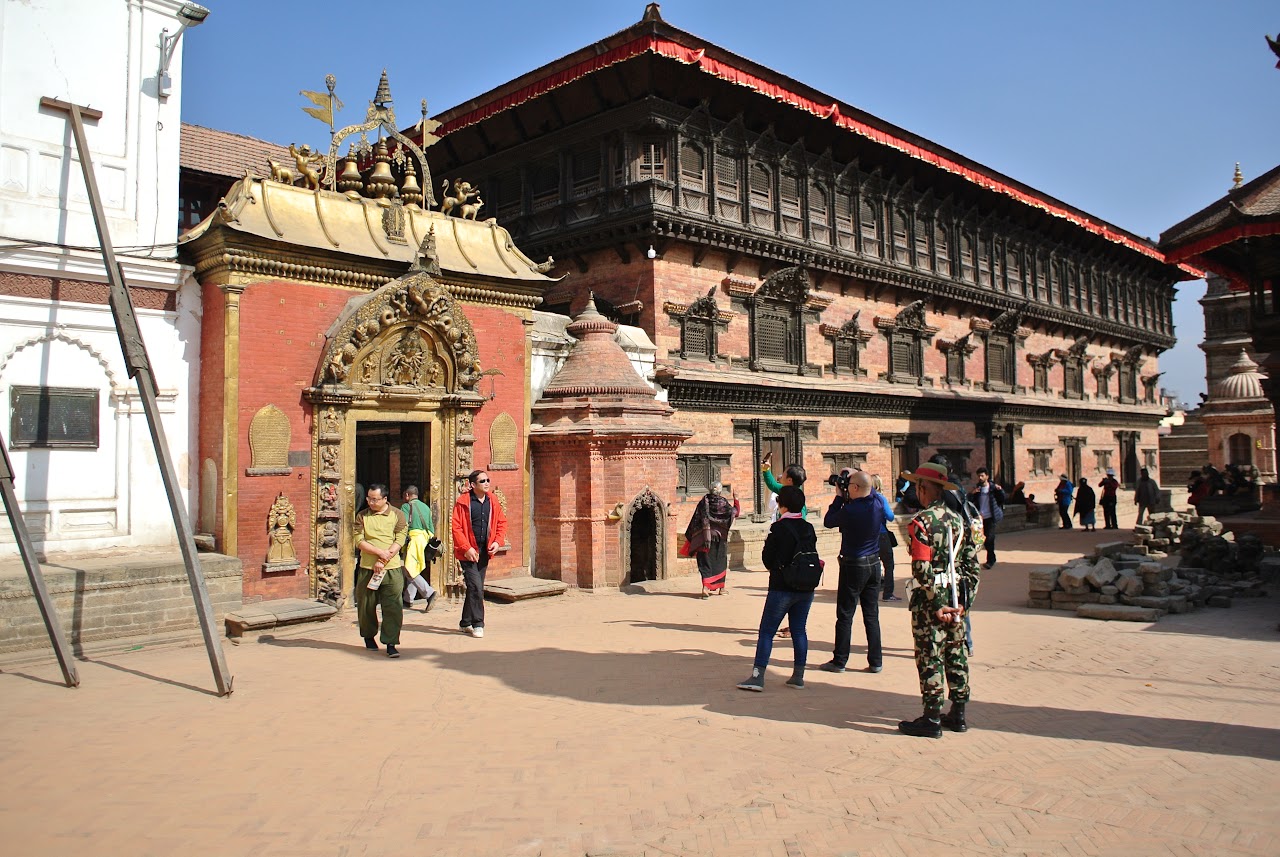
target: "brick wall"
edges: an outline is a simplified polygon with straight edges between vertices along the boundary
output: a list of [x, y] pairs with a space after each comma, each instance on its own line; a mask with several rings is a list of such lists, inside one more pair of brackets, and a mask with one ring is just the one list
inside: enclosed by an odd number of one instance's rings
[[[182, 559], [175, 556], [169, 559], [104, 562], [94, 560], [80, 568], [43, 566], [42, 573], [63, 629], [77, 655], [108, 647], [113, 640], [183, 632], [200, 627]], [[0, 654], [52, 648], [39, 609], [26, 576], [0, 576]], [[237, 559], [216, 554], [200, 554], [201, 567], [214, 612], [214, 628], [221, 628], [224, 615], [241, 605], [241, 566]]]

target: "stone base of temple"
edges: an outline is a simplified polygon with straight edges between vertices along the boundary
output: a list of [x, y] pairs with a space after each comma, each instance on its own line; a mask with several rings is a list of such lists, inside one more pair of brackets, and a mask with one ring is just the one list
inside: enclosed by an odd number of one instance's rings
[[[165, 550], [79, 556], [69, 555], [51, 556], [41, 566], [41, 573], [66, 636], [76, 655], [97, 655], [154, 644], [200, 640], [199, 623], [183, 560], [177, 552]], [[8, 664], [53, 656], [52, 647], [22, 561], [15, 557], [0, 562], [0, 662]], [[243, 569], [239, 559], [219, 554], [200, 553], [201, 569], [214, 611], [215, 625], [242, 605]]]

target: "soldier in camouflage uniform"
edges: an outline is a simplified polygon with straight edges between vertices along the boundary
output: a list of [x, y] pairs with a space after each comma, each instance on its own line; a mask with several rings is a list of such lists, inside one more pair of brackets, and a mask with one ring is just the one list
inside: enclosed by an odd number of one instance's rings
[[[984, 541], [980, 516], [972, 513], [967, 527], [963, 516], [947, 508], [943, 495], [957, 487], [947, 480], [948, 472], [944, 465], [928, 463], [906, 478], [916, 483], [918, 497], [924, 507], [909, 525], [909, 543], [912, 566], [910, 605], [916, 662], [920, 679], [924, 713], [919, 719], [899, 722], [899, 731], [912, 736], [941, 738], [943, 726], [957, 732], [966, 731], [965, 706], [969, 698], [968, 668], [963, 617], [977, 591], [979, 572], [978, 551]], [[947, 574], [953, 544], [958, 546], [955, 561], [957, 591], [953, 593]], [[952, 704], [951, 710], [943, 716], [944, 679]]]

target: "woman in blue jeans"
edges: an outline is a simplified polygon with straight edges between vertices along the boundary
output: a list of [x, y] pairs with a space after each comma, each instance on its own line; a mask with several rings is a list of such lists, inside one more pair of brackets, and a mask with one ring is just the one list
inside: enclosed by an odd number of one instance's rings
[[774, 636], [784, 618], [789, 618], [794, 657], [793, 673], [785, 685], [794, 688], [803, 688], [808, 646], [806, 622], [814, 597], [814, 590], [792, 590], [784, 583], [782, 571], [789, 565], [797, 550], [816, 550], [816, 534], [813, 527], [800, 514], [806, 503], [803, 491], [796, 485], [781, 486], [778, 494], [779, 518], [772, 526], [762, 552], [762, 562], [769, 570], [769, 586], [760, 624], [752, 675], [736, 686], [740, 689], [759, 692], [763, 690], [764, 676], [772, 651]]

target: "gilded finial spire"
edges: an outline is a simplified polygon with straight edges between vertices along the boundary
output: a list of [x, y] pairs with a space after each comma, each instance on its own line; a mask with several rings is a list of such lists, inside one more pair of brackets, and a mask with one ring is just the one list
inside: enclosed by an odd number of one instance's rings
[[1239, 162], [1236, 161], [1234, 173], [1232, 190], [1237, 189], [1241, 187], [1243, 183], [1243, 177]]
[[392, 98], [386, 69], [383, 68], [374, 101], [377, 106], [382, 107], [389, 106], [392, 102]]

